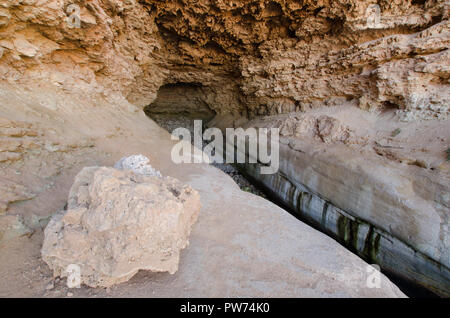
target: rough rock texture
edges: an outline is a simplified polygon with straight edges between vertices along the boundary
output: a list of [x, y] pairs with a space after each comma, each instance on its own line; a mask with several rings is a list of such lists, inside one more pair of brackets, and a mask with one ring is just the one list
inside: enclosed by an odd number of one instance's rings
[[34, 231], [24, 224], [24, 220], [21, 216], [13, 215], [0, 215], [0, 246], [6, 244], [9, 240], [26, 235], [31, 235]]
[[[395, 109], [407, 120], [418, 118], [446, 118], [449, 112], [448, 64], [449, 28], [449, 3], [444, 0], [417, 1], [389, 0], [377, 1], [379, 14], [372, 9], [376, 1], [334, 0], [306, 1], [278, 0], [199, 1], [111, 0], [76, 1], [62, 0], [32, 1], [3, 0], [0, 44], [3, 53], [0, 66], [0, 78], [10, 81], [27, 82], [41, 78], [66, 89], [75, 88], [107, 94], [119, 93], [136, 105], [146, 106], [156, 98], [158, 88], [165, 84], [186, 83], [202, 87], [203, 100], [215, 112], [240, 112], [246, 114], [269, 114], [314, 108], [326, 105], [338, 105], [344, 101], [351, 101], [357, 107], [370, 110]], [[69, 4], [79, 5], [80, 28], [71, 27]]]
[[[261, 116], [302, 112], [297, 119], [279, 122], [287, 139], [298, 134], [314, 153], [332, 151], [328, 155], [345, 152], [341, 172], [327, 186], [322, 176], [328, 173], [327, 166], [314, 167], [312, 162], [302, 167], [310, 175], [308, 180], [298, 180], [346, 212], [350, 201], [359, 207], [352, 212], [372, 217], [377, 210], [357, 202], [375, 202], [371, 190], [361, 192], [361, 199], [355, 198], [362, 186], [344, 187], [348, 171], [353, 171], [355, 180], [360, 180], [351, 160], [375, 159], [373, 164], [384, 175], [401, 175], [406, 181], [392, 197], [389, 206], [381, 204], [380, 215], [387, 216], [391, 208], [415, 221], [398, 223], [398, 229], [388, 229], [388, 233], [408, 233], [412, 238], [401, 236], [402, 242], [419, 242], [416, 248], [444, 266], [446, 254], [441, 249], [448, 250], [448, 193], [449, 164], [445, 160], [445, 151], [449, 146], [449, 5], [447, 0], [302, 0], [232, 0], [170, 0], [166, 1], [148, 0], [46, 0], [42, 1], [2, 0], [0, 10], [0, 72], [2, 108], [0, 115], [8, 127], [22, 131], [13, 133], [0, 121], [0, 176], [24, 187], [23, 191], [0, 203], [2, 212], [21, 214], [34, 213], [41, 217], [48, 205], [56, 206], [66, 194], [57, 182], [73, 174], [82, 161], [97, 165], [99, 153], [95, 147], [102, 137], [106, 142], [124, 137], [132, 144], [133, 126], [127, 123], [119, 126], [117, 118], [124, 118], [138, 106], [158, 113], [173, 112], [200, 113], [204, 119], [218, 113], [215, 122], [225, 126], [224, 114], [236, 122]], [[87, 119], [95, 107], [107, 102], [111, 105], [110, 114], [97, 114], [91, 126], [82, 125], [83, 131], [68, 128], [71, 117]], [[42, 85], [41, 104], [24, 102], [41, 94], [31, 89]], [[296, 158], [289, 162], [292, 152], [286, 152], [285, 165], [295, 167]], [[375, 189], [380, 193], [390, 188], [390, 184], [378, 183]], [[336, 117], [345, 112], [353, 119], [349, 122]], [[373, 129], [354, 131], [368, 123]], [[38, 125], [42, 120], [54, 121], [52, 125]], [[23, 90], [24, 96], [12, 89], [15, 85]], [[29, 202], [27, 192], [38, 195]], [[302, 150], [297, 139], [292, 147]], [[72, 11], [73, 4], [78, 5], [79, 13]], [[404, 201], [404, 192], [414, 199]], [[346, 200], [345, 194], [351, 194], [354, 200]], [[431, 229], [424, 228], [422, 224], [432, 224]], [[87, 101], [92, 107], [80, 107]], [[79, 27], [72, 25], [79, 18]]]
[[[77, 176], [69, 194], [67, 211], [63, 211], [55, 215], [45, 229], [45, 237], [42, 249], [42, 258], [54, 272], [54, 276], [68, 277], [67, 267], [73, 264], [80, 266], [81, 283], [94, 287], [108, 287], [128, 280], [140, 270], [175, 273], [178, 269], [180, 250], [187, 246], [192, 225], [196, 222], [200, 208], [200, 201], [197, 191], [173, 178], [167, 177], [163, 179], [159, 177], [133, 171], [102, 167], [89, 167], [82, 170]], [[121, 162], [130, 161], [134, 158], [124, 158]]]
[[7, 179], [0, 179], [0, 191], [1, 195], [0, 200], [0, 215], [6, 213], [9, 204], [16, 202], [32, 199], [35, 195], [29, 191], [26, 187], [22, 185]]
[[142, 155], [134, 155], [132, 156], [124, 157], [119, 160], [113, 167], [120, 170], [130, 170], [137, 174], [149, 176], [154, 176], [162, 178], [161, 173], [153, 168], [150, 164], [148, 164], [150, 160], [146, 157]]

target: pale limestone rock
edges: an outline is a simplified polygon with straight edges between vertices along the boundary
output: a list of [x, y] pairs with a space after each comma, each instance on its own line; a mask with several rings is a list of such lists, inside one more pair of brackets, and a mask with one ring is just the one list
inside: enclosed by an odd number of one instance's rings
[[148, 163], [150, 160], [146, 157], [142, 155], [132, 155], [134, 156], [125, 157], [121, 158], [113, 167], [120, 170], [130, 170], [136, 173], [136, 174], [140, 174], [148, 176], [156, 176], [161, 178], [162, 176], [160, 172], [156, 170], [150, 165]]
[[33, 125], [29, 123], [21, 121], [10, 121], [0, 117], [0, 162], [5, 162], [16, 161], [22, 158], [25, 153], [29, 150], [39, 148], [38, 144], [35, 137], [37, 137], [39, 133], [37, 130], [33, 129]]
[[[15, 161], [19, 160], [21, 158], [21, 154], [12, 152], [0, 152], [0, 162], [4, 162]], [[0, 209], [1, 211], [1, 207]]]
[[318, 135], [324, 143], [328, 143], [340, 141], [342, 142], [347, 140], [349, 137], [349, 128], [344, 126], [336, 119], [329, 116], [320, 116], [317, 120], [317, 127]]
[[195, 190], [170, 177], [162, 178], [138, 173], [128, 170], [120, 170], [104, 167], [86, 167], [78, 174], [70, 192], [67, 211], [62, 211], [53, 217], [46, 228], [42, 252], [43, 259], [53, 271], [55, 276], [67, 277], [67, 267], [72, 264], [79, 265], [81, 272], [81, 283], [94, 287], [100, 286], [106, 287], [128, 280], [140, 270], [175, 273], [178, 269], [180, 250], [188, 246], [188, 239], [192, 226], [196, 221], [200, 208], [199, 195]]
[[350, 129], [345, 125], [344, 125], [338, 120], [332, 117], [326, 115], [316, 116], [305, 115], [301, 116], [297, 115], [277, 122], [280, 129], [280, 135], [285, 136], [308, 137], [313, 137], [325, 143], [346, 142], [350, 136]]
[[[380, 17], [375, 26], [368, 22], [368, 8], [374, 1], [306, 1], [276, 0], [268, 2], [258, 0], [212, 1], [204, 0], [190, 2], [145, 0], [141, 1], [97, 0], [80, 2], [82, 28], [70, 28], [67, 24], [66, 2], [61, 0], [35, 1], [8, 0], [3, 3], [0, 17], [1, 41], [0, 79], [22, 88], [49, 83], [67, 92], [80, 93], [91, 105], [98, 105], [103, 98], [144, 107], [153, 103], [156, 112], [171, 106], [174, 110], [191, 112], [197, 106], [219, 114], [238, 113], [252, 116], [283, 113], [301, 110], [307, 112], [351, 102], [355, 112], [364, 109], [375, 113], [393, 110], [404, 120], [411, 121], [426, 119], [435, 126], [449, 115], [449, 13], [447, 0], [411, 1], [378, 1]], [[380, 175], [405, 174], [412, 184], [401, 190], [414, 192], [412, 198], [423, 203], [422, 208], [414, 202], [408, 204], [422, 211], [434, 211], [426, 205], [439, 205], [448, 212], [448, 203], [442, 206], [440, 196], [424, 181], [414, 181], [417, 171], [440, 188], [448, 180], [448, 163], [444, 163], [444, 147], [431, 155], [411, 138], [402, 143], [402, 149], [390, 148], [392, 142], [366, 146], [375, 149], [368, 157], [381, 157], [375, 166], [386, 167]], [[373, 199], [374, 204], [361, 206], [359, 202], [372, 201], [372, 193], [353, 184], [342, 193], [343, 186], [326, 186], [335, 182], [348, 183], [349, 177], [345, 172], [328, 180], [322, 176], [329, 174], [326, 164], [313, 169], [301, 169], [295, 176], [310, 173], [298, 180], [347, 211], [355, 204], [358, 211], [376, 221], [383, 219], [391, 225], [389, 211], [405, 209], [401, 196], [396, 194], [391, 198], [389, 207], [380, 200]], [[424, 214], [405, 213], [406, 219], [419, 219], [419, 226], [408, 227], [400, 216], [400, 223], [386, 230], [415, 246], [442, 264], [448, 259], [447, 215], [441, 212], [442, 219]], [[362, 142], [347, 135], [345, 127], [325, 119], [319, 127], [316, 117], [310, 116], [297, 123], [289, 123], [283, 133], [288, 136], [319, 139], [320, 144], [302, 145], [297, 148], [340, 147], [351, 139], [356, 146], [343, 160], [341, 172], [352, 170], [350, 158], [364, 160]], [[55, 94], [42, 91], [45, 95], [43, 107], [31, 103], [27, 110], [19, 111], [22, 101], [11, 104], [8, 89], [2, 91], [2, 113], [16, 112], [10, 118], [39, 116], [35, 121], [64, 117], [67, 122], [79, 114], [69, 98], [55, 102]], [[16, 149], [0, 151], [1, 165], [17, 164], [17, 169], [24, 171], [20, 164], [29, 162], [28, 140], [23, 139], [18, 147], [14, 148], [15, 141], [2, 144], [4, 148]], [[439, 142], [448, 147], [448, 130], [443, 130]], [[433, 144], [429, 130], [433, 127], [427, 127], [419, 134], [430, 139], [426, 143]], [[421, 230], [426, 219], [432, 219], [432, 229]], [[190, 103], [167, 101], [170, 96], [177, 100], [179, 95]], [[58, 154], [62, 148], [49, 144], [52, 154]], [[93, 108], [85, 108], [86, 120], [94, 112]], [[89, 127], [89, 137], [102, 138]], [[345, 193], [356, 194], [358, 199], [349, 200]], [[299, 162], [286, 162], [294, 171]], [[363, 114], [354, 121], [365, 124]], [[106, 122], [96, 122], [93, 126], [109, 126]], [[174, 84], [191, 84], [174, 90]], [[39, 169], [30, 169], [32, 174], [40, 174]], [[400, 163], [410, 169], [404, 172]], [[436, 252], [435, 242], [441, 242]], [[373, 134], [365, 138], [371, 142]]]

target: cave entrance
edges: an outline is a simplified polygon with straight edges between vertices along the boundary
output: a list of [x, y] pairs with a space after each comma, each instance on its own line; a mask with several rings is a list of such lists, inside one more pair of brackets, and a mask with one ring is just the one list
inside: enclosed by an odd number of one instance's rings
[[153, 103], [144, 108], [144, 112], [153, 119], [157, 119], [158, 117], [175, 118], [185, 117], [189, 119], [200, 119], [206, 122], [212, 119], [215, 115], [215, 111], [212, 110], [208, 101], [208, 89], [203, 86], [202, 84], [193, 82], [187, 83], [179, 83], [168, 84], [161, 86], [157, 93], [157, 97]]
[[[194, 120], [202, 120], [204, 130], [206, 125], [217, 114], [210, 105], [214, 100], [215, 93], [210, 87], [206, 87], [199, 83], [190, 83], [182, 83], [168, 84], [161, 86], [157, 94], [157, 97], [153, 103], [144, 108], [145, 114], [157, 123], [161, 127], [171, 133], [177, 128], [187, 128], [191, 133], [191, 137], [194, 137]], [[251, 182], [240, 173], [233, 164], [212, 162], [211, 165], [221, 170], [230, 176], [239, 186], [243, 190], [264, 197], [266, 197], [262, 190]], [[204, 140], [203, 148], [207, 144]], [[195, 141], [192, 138], [191, 144]]]

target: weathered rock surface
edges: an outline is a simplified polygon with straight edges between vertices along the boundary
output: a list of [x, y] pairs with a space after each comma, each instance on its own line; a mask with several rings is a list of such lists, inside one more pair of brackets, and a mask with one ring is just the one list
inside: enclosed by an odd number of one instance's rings
[[[350, 100], [356, 107], [372, 110], [396, 109], [405, 120], [440, 118], [449, 116], [449, 58], [449, 6], [446, 0], [415, 1], [383, 0], [375, 4], [371, 1], [339, 0], [276, 0], [268, 2], [259, 0], [213, 1], [99, 0], [77, 2], [78, 13], [69, 10], [70, 0], [28, 1], [9, 0], [4, 3], [1, 13], [0, 45], [3, 53], [0, 65], [0, 78], [10, 81], [48, 80], [55, 85], [69, 89], [76, 88], [108, 94], [119, 93], [138, 106], [147, 106], [155, 100], [159, 88], [165, 84], [181, 84], [194, 99], [211, 111], [257, 114], [273, 114], [340, 104]], [[177, 85], [173, 94], [184, 95]], [[80, 27], [74, 27], [69, 21], [78, 21]]]
[[120, 170], [130, 170], [137, 174], [149, 176], [154, 176], [162, 178], [161, 173], [155, 169], [149, 164], [148, 164], [150, 160], [146, 157], [142, 155], [134, 155], [132, 156], [124, 157], [119, 160], [113, 167]]
[[[288, 206], [298, 215], [313, 223], [327, 233], [338, 239], [351, 249], [369, 261], [380, 264], [385, 270], [425, 287], [440, 295], [450, 296], [450, 259], [449, 202], [450, 185], [448, 176], [449, 166], [443, 150], [450, 140], [448, 134], [448, 122], [444, 121], [432, 124], [428, 122], [406, 123], [399, 128], [390, 121], [368, 113], [363, 116], [356, 114], [357, 110], [342, 107], [338, 110], [321, 110], [312, 115], [294, 114], [287, 116], [273, 116], [245, 123], [244, 127], [279, 127], [282, 138], [280, 146], [280, 169], [275, 175], [259, 175], [259, 166], [248, 164], [242, 167], [246, 173], [263, 184], [276, 197]], [[361, 117], [361, 122], [352, 121], [353, 116]]]
[[[47, 211], [60, 209], [75, 169], [96, 164], [117, 145], [98, 151], [99, 138], [105, 144], [114, 141], [124, 147], [124, 137], [136, 153], [144, 153], [135, 137], [158, 139], [160, 134], [143, 136], [128, 122], [119, 124], [121, 118], [133, 119], [134, 106], [147, 107], [155, 112], [186, 112], [208, 118], [214, 114], [231, 114], [253, 120], [256, 116], [303, 112], [299, 118], [281, 123], [284, 137], [308, 140], [288, 140], [290, 149], [300, 152], [305, 145], [314, 153], [330, 151], [331, 159], [342, 147], [347, 155], [341, 160], [341, 173], [332, 175], [326, 165], [304, 166], [296, 178], [340, 209], [368, 216], [375, 222], [389, 221], [391, 207], [395, 212], [395, 227], [385, 230], [406, 242], [417, 243], [416, 248], [441, 264], [446, 264], [448, 245], [448, 196], [444, 193], [448, 188], [449, 166], [443, 159], [449, 143], [448, 119], [449, 111], [449, 5], [447, 0], [383, 0], [377, 1], [337, 0], [273, 0], [198, 1], [114, 0], [59, 0], [37, 1], [6, 0], [0, 4], [0, 62], [1, 100], [0, 145], [1, 182], [7, 178], [25, 188], [8, 192], [8, 199], [0, 199], [0, 213], [44, 215]], [[358, 184], [358, 171], [353, 162], [379, 156], [374, 164], [382, 175], [400, 175], [403, 181], [388, 198], [389, 204], [364, 204], [373, 201], [371, 192]], [[389, 133], [370, 130], [355, 135], [351, 124], [335, 117], [345, 105], [354, 109], [353, 123], [365, 125], [368, 112], [389, 123]], [[297, 157], [286, 151], [284, 164], [296, 171]], [[109, 103], [112, 107], [103, 114], [94, 111], [94, 106]], [[380, 182], [374, 191], [379, 194], [393, 187]], [[426, 118], [428, 125], [403, 127], [403, 122], [417, 123]], [[351, 170], [351, 186], [343, 187], [347, 180], [347, 172]], [[43, 96], [30, 88], [41, 84]], [[387, 136], [400, 127], [402, 131], [398, 137]], [[313, 112], [331, 110], [323, 118]], [[71, 127], [72, 118], [84, 131]], [[27, 193], [38, 194], [29, 203]], [[126, 154], [117, 150], [115, 160]], [[74, 3], [79, 10], [68, 10]], [[334, 178], [322, 178], [329, 172]], [[19, 94], [13, 86], [23, 89]], [[39, 103], [28, 102], [34, 97]], [[81, 118], [90, 125], [81, 124]], [[402, 224], [405, 214], [408, 221]], [[424, 224], [432, 224], [428, 230]]]
[[[0, 83], [0, 112], [4, 118], [29, 119], [44, 131], [53, 130], [57, 146], [53, 151], [47, 151], [43, 143], [38, 153], [25, 154], [23, 162], [0, 163], [4, 176], [10, 178], [19, 178], [37, 194], [34, 199], [10, 206], [8, 213], [29, 216], [33, 213], [47, 217], [64, 206], [76, 175], [86, 166], [111, 166], [121, 158], [129, 154], [141, 153], [151, 159], [152, 166], [163, 174], [175, 177], [199, 192], [202, 206], [201, 214], [189, 237], [190, 246], [182, 251], [179, 268], [176, 274], [140, 272], [129, 281], [113, 287], [108, 292], [103, 288], [91, 288], [84, 286], [70, 291], [77, 297], [299, 297], [404, 297], [403, 293], [381, 273], [380, 288], [372, 288], [367, 283], [374, 271], [368, 271], [368, 264], [330, 238], [301, 222], [273, 203], [241, 190], [229, 176], [210, 165], [174, 164], [169, 158], [174, 143], [167, 132], [158, 127], [141, 112], [137, 112], [125, 101], [112, 101], [82, 93], [69, 92], [47, 85], [21, 87]], [[46, 289], [54, 274], [42, 259], [40, 251], [45, 236], [38, 226], [34, 235], [14, 238], [0, 248], [0, 296], [55, 297], [67, 295], [65, 280], [54, 284], [53, 290]], [[57, 103], [60, 111], [47, 110], [48, 103]], [[56, 184], [48, 190], [42, 186], [45, 182]], [[88, 148], [80, 148], [86, 138], [90, 140]], [[120, 175], [129, 175], [132, 171], [115, 171]], [[17, 169], [30, 173], [14, 175]], [[53, 134], [37, 137], [43, 141]], [[58, 172], [59, 165], [64, 165], [64, 169]], [[67, 147], [74, 144], [80, 147]]]
[[31, 235], [33, 232], [33, 230], [25, 224], [23, 218], [17, 215], [0, 215], [0, 246], [6, 244], [9, 240], [26, 235]]
[[[103, 167], [89, 167], [82, 170], [77, 176], [70, 192], [67, 211], [60, 212], [52, 218], [45, 230], [45, 237], [42, 249], [42, 258], [54, 272], [54, 276], [68, 277], [67, 269], [72, 263], [80, 267], [81, 283], [93, 287], [108, 287], [128, 280], [140, 270], [175, 273], [178, 269], [180, 250], [187, 246], [192, 225], [196, 222], [200, 208], [199, 194], [190, 187], [170, 177], [162, 178], [133, 170], [120, 170]], [[123, 164], [137, 158], [124, 158], [119, 162]]]
[[0, 179], [0, 215], [6, 213], [9, 204], [20, 201], [32, 199], [35, 195], [29, 191], [26, 187], [10, 180], [6, 180]]

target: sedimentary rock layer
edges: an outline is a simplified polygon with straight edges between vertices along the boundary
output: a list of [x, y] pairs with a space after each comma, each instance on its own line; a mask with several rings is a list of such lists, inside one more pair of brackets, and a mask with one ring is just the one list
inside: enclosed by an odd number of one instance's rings
[[[266, 189], [278, 200], [291, 209], [300, 219], [308, 221], [324, 232], [335, 238], [352, 251], [361, 256], [370, 263], [378, 264], [387, 272], [418, 285], [422, 286], [432, 291], [436, 294], [449, 297], [450, 271], [448, 265], [435, 260], [422, 252], [410, 241], [402, 241], [385, 230], [362, 218], [361, 213], [346, 212], [335, 206], [327, 200], [322, 198], [296, 180], [292, 181], [280, 172], [272, 175], [262, 175], [258, 173], [259, 167], [254, 165], [244, 165], [240, 167], [244, 173], [261, 184]], [[449, 237], [445, 234], [444, 242]], [[421, 231], [426, 233], [426, 227]], [[405, 228], [411, 227], [406, 224]]]
[[[283, 122], [286, 136], [310, 134], [329, 148], [338, 142], [351, 146], [337, 171], [344, 172], [313, 187], [305, 177], [310, 169], [300, 170], [301, 162], [289, 161], [291, 152], [284, 153], [282, 171], [346, 212], [360, 213], [363, 219], [386, 231], [441, 264], [448, 264], [448, 194], [449, 164], [442, 159], [449, 143], [448, 119], [449, 111], [449, 3], [444, 0], [365, 0], [272, 0], [163, 1], [151, 0], [52, 0], [38, 1], [2, 0], [0, 10], [0, 75], [4, 121], [0, 122], [0, 165], [14, 168], [20, 180], [7, 175], [15, 184], [0, 179], [8, 195], [0, 203], [0, 214], [32, 202], [43, 204], [35, 194], [43, 191], [33, 176], [41, 170], [48, 172], [39, 179], [46, 187], [55, 188], [46, 180], [77, 165], [79, 156], [95, 156], [94, 139], [100, 136], [106, 139], [102, 125], [108, 126], [108, 136], [133, 136], [132, 125], [113, 127], [117, 120], [105, 124], [103, 116], [97, 113], [97, 121], [90, 127], [81, 125], [86, 131], [57, 131], [50, 125], [43, 127], [36, 124], [44, 118], [70, 120], [66, 115], [76, 110], [93, 114], [94, 106], [108, 101], [115, 109], [110, 111], [118, 116], [136, 106], [162, 113], [170, 111], [192, 113], [207, 118], [213, 115], [231, 114], [244, 120], [267, 115], [304, 112], [305, 126]], [[350, 107], [358, 116], [348, 115], [361, 125], [367, 124], [365, 115], [371, 113], [389, 121], [389, 134], [400, 133], [397, 140], [383, 132], [385, 139], [379, 139], [378, 131], [368, 130], [354, 138], [348, 124], [342, 124], [329, 112], [326, 117], [314, 117], [314, 111], [326, 109], [338, 113], [343, 106]], [[401, 175], [401, 184], [389, 185], [393, 195], [385, 195], [384, 183], [375, 176], [371, 180], [377, 185], [372, 193], [357, 183], [359, 171], [353, 169], [354, 160], [366, 160], [365, 147], [370, 147], [369, 156], [383, 156], [374, 166], [381, 175]], [[48, 95], [41, 104], [32, 105], [14, 115], [8, 108], [19, 109], [16, 102], [10, 102], [17, 93], [10, 85], [26, 89], [40, 84]], [[415, 123], [424, 118], [431, 125], [412, 134], [416, 126], [404, 127], [403, 121]], [[334, 173], [325, 165], [319, 165], [310, 180]], [[347, 182], [346, 171], [351, 171], [354, 183], [346, 187], [336, 186]], [[66, 101], [52, 90], [64, 92], [76, 100]], [[395, 221], [393, 228], [385, 228], [382, 218]], [[87, 100], [91, 107], [77, 108]], [[188, 103], [178, 102], [179, 97]], [[66, 198], [67, 193], [57, 193]]]
[[85, 284], [92, 287], [108, 287], [128, 280], [140, 270], [175, 273], [178, 269], [180, 251], [189, 244], [188, 238], [193, 224], [197, 219], [200, 208], [200, 199], [198, 193], [190, 187], [170, 177], [162, 178], [158, 176], [130, 170], [121, 170], [105, 167], [86, 167], [77, 175], [70, 191], [67, 210], [61, 211], [54, 216], [46, 228], [42, 251], [42, 258], [54, 272], [54, 276], [66, 277], [71, 274], [67, 269], [71, 266], [77, 266], [80, 275], [78, 284]]

